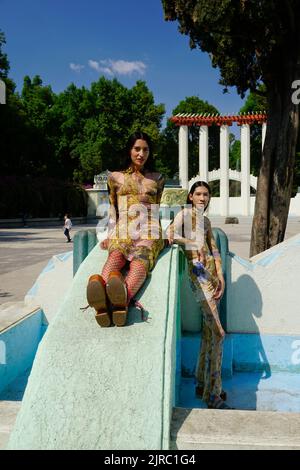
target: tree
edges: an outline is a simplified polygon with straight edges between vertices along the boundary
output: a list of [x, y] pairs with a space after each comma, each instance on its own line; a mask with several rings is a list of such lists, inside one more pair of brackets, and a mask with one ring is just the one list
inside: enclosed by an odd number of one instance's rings
[[[252, 124], [251, 127], [251, 173], [258, 176], [261, 163], [262, 151], [261, 152], [262, 145], [262, 141], [261, 124]], [[267, 111], [267, 106], [266, 97], [250, 92], [243, 107], [240, 109], [240, 113], [258, 113], [262, 111]], [[292, 192], [292, 197], [294, 197], [300, 184], [300, 134], [298, 131], [298, 140], [296, 148], [296, 159], [295, 163], [293, 183]], [[265, 92], [265, 86], [261, 85], [259, 88], [260, 91]]]
[[[255, 123], [250, 126], [251, 150], [251, 154], [250, 171], [253, 175], [258, 176], [261, 164], [262, 156], [262, 128], [261, 124]], [[267, 111], [267, 104], [265, 96], [258, 95], [257, 93], [250, 92], [246, 100], [244, 105], [240, 108], [240, 114], [249, 113], [259, 113], [263, 111]], [[258, 89], [264, 95], [266, 90], [265, 86], [261, 85]]]
[[26, 135], [27, 139], [28, 157], [27, 165], [29, 174], [39, 176], [43, 175], [56, 176], [59, 167], [54, 155], [54, 147], [52, 137], [55, 125], [56, 124], [52, 117], [52, 108], [55, 100], [55, 96], [50, 86], [44, 85], [40, 75], [35, 75], [32, 80], [29, 76], [24, 76], [21, 98], [22, 104], [26, 115], [27, 127], [27, 131]]
[[9, 62], [6, 54], [2, 51], [2, 47], [6, 42], [4, 33], [0, 30], [0, 79], [3, 79], [7, 77], [9, 70]]
[[[169, 120], [166, 127], [162, 133], [160, 140], [160, 154], [164, 156], [165, 171], [171, 178], [178, 170], [178, 126]], [[179, 104], [173, 109], [172, 114], [175, 115], [181, 113], [214, 114], [219, 114], [218, 110], [212, 105], [196, 96], [190, 96], [179, 102]], [[199, 126], [191, 126], [189, 129], [189, 179], [198, 174], [199, 170]], [[213, 125], [209, 130], [209, 159], [210, 169], [219, 168], [219, 128]]]
[[148, 133], [156, 144], [159, 138], [159, 131], [164, 113], [164, 106], [155, 104], [153, 95], [143, 81], [139, 81], [129, 90], [116, 79], [110, 80], [102, 76], [97, 82], [92, 83], [90, 90], [83, 88], [79, 89], [73, 84], [57, 97], [51, 112], [54, 113], [58, 128], [55, 146], [57, 159], [65, 166], [67, 164], [76, 181], [82, 182], [87, 181], [93, 182], [94, 175], [106, 170], [115, 170], [122, 167], [125, 161], [124, 148], [128, 137], [133, 131], [140, 129]]
[[252, 256], [284, 240], [292, 189], [299, 122], [299, 104], [292, 99], [293, 85], [300, 75], [300, 31], [298, 27], [300, 19], [300, 4], [298, 0], [284, 0], [280, 2], [271, 0], [162, 0], [166, 20], [179, 20], [181, 33], [189, 35], [191, 48], [199, 47], [203, 51], [210, 52], [213, 67], [219, 67], [221, 74], [221, 83], [226, 87], [235, 85], [242, 98], [247, 90], [259, 92], [258, 88], [262, 81], [267, 89], [265, 93], [268, 113], [268, 123], [259, 176], [254, 217], [253, 221], [250, 254]]
[[2, 50], [2, 46], [6, 43], [4, 33], [0, 31], [0, 79], [3, 80], [6, 86], [6, 105], [0, 105], [0, 127], [1, 131], [0, 148], [0, 173], [3, 175], [24, 174], [24, 165], [26, 165], [26, 152], [25, 137], [27, 129], [26, 122], [26, 116], [19, 96], [15, 91], [16, 85], [8, 76], [10, 68], [7, 55]]

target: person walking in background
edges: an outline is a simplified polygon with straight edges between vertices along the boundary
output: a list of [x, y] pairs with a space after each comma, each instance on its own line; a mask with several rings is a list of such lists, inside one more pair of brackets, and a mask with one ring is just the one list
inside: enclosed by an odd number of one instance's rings
[[72, 225], [71, 219], [70, 219], [68, 214], [65, 214], [64, 219], [64, 234], [67, 238], [67, 243], [71, 242], [72, 241], [70, 237], [70, 232]]
[[[124, 326], [126, 322], [129, 302], [134, 301], [136, 306], [140, 306], [134, 297], [144, 283], [149, 273], [153, 268], [157, 258], [164, 246], [159, 218], [158, 210], [164, 186], [164, 179], [162, 175], [154, 170], [154, 163], [152, 153], [152, 144], [148, 135], [143, 132], [136, 132], [129, 137], [125, 151], [126, 157], [123, 170], [110, 173], [108, 177], [110, 208], [110, 217], [108, 231], [108, 238], [100, 243], [101, 249], [108, 249], [108, 257], [103, 267], [101, 275], [97, 274], [93, 275], [89, 278], [87, 289], [87, 296], [88, 304], [96, 310], [95, 318], [99, 325], [103, 327], [111, 326], [111, 322], [117, 326]], [[128, 270], [125, 279], [120, 272], [127, 264]], [[152, 211], [156, 207], [156, 217]]]
[[226, 394], [222, 389], [221, 370], [222, 364], [223, 346], [225, 334], [219, 318], [218, 305], [224, 292], [225, 286], [221, 263], [221, 258], [213, 236], [210, 221], [203, 213], [208, 207], [211, 195], [210, 187], [206, 182], [198, 181], [191, 187], [187, 199], [187, 207], [178, 213], [167, 231], [169, 243], [171, 244], [175, 242], [183, 246], [188, 261], [189, 277], [192, 289], [199, 304], [203, 315], [202, 345], [198, 357], [198, 362], [196, 370], [196, 395], [204, 400], [209, 408], [220, 409], [231, 409], [226, 402]]

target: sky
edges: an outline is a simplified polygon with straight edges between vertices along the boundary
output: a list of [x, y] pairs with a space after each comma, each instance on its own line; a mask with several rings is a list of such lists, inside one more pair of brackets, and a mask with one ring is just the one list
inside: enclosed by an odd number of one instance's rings
[[17, 91], [21, 90], [24, 76], [40, 75], [45, 85], [50, 85], [55, 93], [62, 92], [72, 81], [77, 86], [88, 86], [102, 75], [108, 78], [116, 78], [129, 89], [139, 80], [144, 80], [154, 96], [155, 104], [164, 103], [166, 110], [166, 118], [172, 116], [172, 111], [186, 96], [197, 96], [215, 106], [221, 114], [237, 114], [244, 102], [237, 94], [235, 88], [231, 88], [229, 93], [223, 95], [223, 87], [218, 83], [220, 76], [218, 69], [212, 68], [208, 54], [198, 50], [191, 50], [189, 46], [189, 37], [179, 34], [177, 22], [165, 22], [161, 0], [0, 0], [0, 28], [6, 36], [6, 44], [3, 49], [7, 53], [10, 64], [10, 77], [17, 83]]

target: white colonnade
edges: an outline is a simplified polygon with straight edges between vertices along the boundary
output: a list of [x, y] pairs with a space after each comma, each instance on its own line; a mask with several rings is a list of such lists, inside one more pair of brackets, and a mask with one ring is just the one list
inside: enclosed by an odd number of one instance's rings
[[250, 181], [251, 177], [250, 172], [250, 125], [256, 122], [262, 124], [262, 145], [264, 144], [266, 129], [266, 113], [254, 114], [231, 116], [190, 115], [182, 114], [173, 117], [170, 119], [179, 126], [179, 178], [182, 188], [188, 189], [189, 182], [188, 171], [188, 127], [194, 124], [199, 126], [199, 176], [203, 181], [210, 182], [210, 177], [208, 161], [209, 151], [209, 126], [216, 123], [220, 128], [220, 168], [218, 176], [220, 180], [220, 215], [225, 216], [229, 215], [229, 181], [230, 177], [229, 160], [229, 127], [233, 122], [237, 122], [241, 129], [241, 169], [240, 173], [236, 172], [241, 182], [241, 214], [246, 216], [250, 215]]

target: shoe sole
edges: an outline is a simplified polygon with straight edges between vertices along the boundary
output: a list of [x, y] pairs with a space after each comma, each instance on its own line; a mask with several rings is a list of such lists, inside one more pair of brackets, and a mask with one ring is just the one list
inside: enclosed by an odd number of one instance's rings
[[123, 326], [126, 324], [127, 316], [127, 309], [125, 310], [117, 309], [119, 310], [114, 310], [112, 314], [112, 319], [113, 323], [117, 326]]
[[99, 313], [97, 312], [95, 316], [95, 318], [98, 324], [102, 327], [109, 327], [111, 324], [111, 322], [109, 314], [106, 312]]
[[123, 280], [119, 277], [113, 275], [109, 280], [106, 285], [106, 292], [109, 299], [112, 305], [113, 312], [112, 313], [112, 319], [113, 323], [117, 326], [124, 326], [126, 322], [128, 309], [127, 306], [127, 290]]
[[107, 305], [105, 288], [100, 281], [96, 280], [92, 280], [88, 282], [87, 291], [87, 300], [89, 305], [97, 311], [95, 318], [98, 324], [103, 327], [107, 327], [110, 326], [111, 322], [109, 314], [107, 311]]

